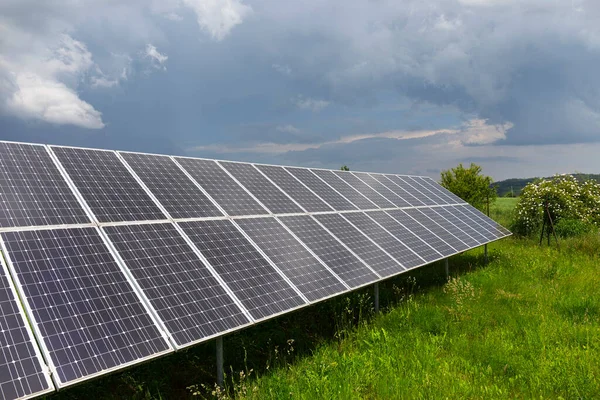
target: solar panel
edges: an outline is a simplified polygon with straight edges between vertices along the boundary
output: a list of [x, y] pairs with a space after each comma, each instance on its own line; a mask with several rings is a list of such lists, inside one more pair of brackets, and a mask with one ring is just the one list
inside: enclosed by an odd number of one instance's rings
[[[449, 221], [436, 210], [442, 207], [438, 207], [434, 208], [426, 208], [418, 209], [418, 211], [425, 215], [430, 219], [443, 228], [447, 231], [464, 245], [464, 249], [476, 247], [479, 245], [479, 242], [473, 238], [461, 229], [456, 226], [456, 225]], [[458, 247], [462, 247], [459, 242], [455, 243], [460, 246]], [[452, 242], [451, 244], [456, 248]]]
[[360, 209], [376, 209], [380, 208], [372, 202], [332, 172], [333, 171], [328, 170], [310, 169], [315, 174]]
[[[424, 264], [425, 260], [419, 256], [416, 252], [408, 247], [409, 244], [414, 244], [415, 241], [420, 241], [415, 236], [411, 242], [410, 237], [407, 244], [403, 243], [400, 238], [396, 238], [376, 222], [363, 213], [346, 213], [342, 215], [354, 225], [402, 264], [405, 268], [409, 269]], [[434, 260], [440, 256], [436, 252]]]
[[211, 201], [179, 167], [170, 157], [166, 156], [121, 152], [121, 155], [150, 191], [167, 211], [171, 217], [176, 219], [189, 218], [214, 217], [223, 215]]
[[452, 203], [441, 197], [426, 187], [419, 178], [415, 177], [407, 176], [400, 177], [407, 182], [416, 189], [435, 202], [439, 205], [450, 204]]
[[353, 174], [372, 188], [394, 205], [397, 207], [407, 207], [411, 205], [408, 201], [405, 200], [378, 180], [371, 175], [367, 173], [353, 172]]
[[395, 184], [405, 191], [409, 193], [413, 197], [417, 199], [421, 204], [416, 205], [436, 205], [437, 203], [407, 182], [401, 177], [394, 175], [385, 175], [385, 177], [392, 181]]
[[408, 206], [422, 206], [425, 204], [410, 193], [395, 183], [389, 178], [385, 175], [381, 174], [370, 173], [369, 175], [374, 179], [394, 193], [400, 198], [407, 203]]
[[95, 227], [46, 230], [7, 232], [1, 233], [7, 260], [12, 266], [24, 295], [24, 300], [31, 311], [32, 324], [40, 336], [49, 361], [56, 371], [54, 377], [59, 388], [64, 386], [163, 354], [172, 350], [122, 272]]
[[0, 228], [89, 223], [91, 222], [44, 146], [14, 143], [0, 142]]
[[341, 195], [334, 190], [328, 185], [307, 169], [301, 168], [285, 167], [286, 170], [301, 182], [309, 188], [336, 211], [351, 210], [356, 210], [357, 208]]
[[458, 206], [459, 209], [467, 214], [472, 217], [476, 221], [481, 223], [498, 232], [499, 232], [499, 237], [510, 235], [510, 231], [505, 228], [493, 220], [486, 216], [474, 207], [469, 204], [465, 204], [467, 205]]
[[362, 232], [357, 229], [339, 214], [323, 214], [314, 217], [333, 235], [339, 239], [364, 261], [368, 265], [381, 276], [388, 276], [396, 274], [405, 270], [405, 268], [366, 236]]
[[174, 226], [170, 223], [144, 224], [122, 226], [108, 226], [103, 228], [115, 248], [143, 292], [171, 335], [178, 347], [185, 346], [209, 337], [247, 325], [250, 321], [236, 303], [229, 295]]
[[114, 222], [144, 220], [163, 220], [167, 218], [146, 192], [122, 163], [114, 152], [110, 151], [60, 147], [51, 146], [51, 148], [99, 222]]
[[291, 216], [279, 218], [296, 236], [322, 260], [349, 286], [353, 288], [376, 281], [378, 277], [374, 272], [365, 265], [335, 238], [330, 234], [308, 215], [302, 216]]
[[35, 342], [29, 325], [24, 316], [24, 312], [3, 260], [0, 256], [0, 363], [0, 398], [8, 400], [33, 397], [54, 391], [54, 387], [51, 381], [49, 373], [45, 371], [45, 365]]
[[437, 190], [437, 192], [441, 193], [451, 200], [451, 204], [463, 204], [467, 202], [461, 198], [442, 186], [436, 181], [429, 177], [422, 177], [422, 180], [426, 182], [431, 190]]
[[273, 213], [300, 213], [304, 211], [259, 172], [253, 165], [245, 163], [225, 162], [220, 161], [220, 164], [228, 171], [251, 193], [266, 207]]
[[[441, 257], [434, 258], [434, 255], [436, 253], [442, 256], [448, 256], [456, 253], [456, 250], [451, 247], [407, 214], [401, 210], [390, 210], [385, 217], [380, 213], [369, 213], [367, 214], [389, 231], [418, 253], [422, 257], [428, 261], [432, 261]], [[409, 245], [400, 235], [406, 235], [409, 233], [419, 238], [421, 242], [426, 243], [426, 248]], [[427, 248], [433, 250], [434, 254], [426, 252]], [[391, 221], [387, 216], [392, 217]], [[402, 228], [397, 227], [401, 224]]]
[[353, 188], [379, 207], [382, 208], [393, 208], [396, 206], [367, 184], [352, 173], [348, 171], [333, 171], [333, 173]]
[[178, 224], [180, 226], [236, 296], [255, 319], [262, 319], [292, 309], [305, 304], [303, 300], [295, 291], [259, 252], [229, 220], [186, 221]]
[[346, 286], [326, 267], [316, 258], [292, 235], [274, 218], [266, 217], [264, 218], [256, 218], [240, 219], [236, 222], [260, 249], [264, 252], [304, 295], [310, 301], [318, 300], [347, 290]]
[[458, 206], [452, 206], [448, 209], [453, 213], [459, 218], [463, 220], [468, 222], [472, 228], [487, 239], [486, 241], [491, 241], [499, 239], [497, 238], [503, 236], [499, 231], [486, 225], [486, 224], [467, 213]]
[[[430, 210], [433, 210], [444, 218], [452, 223], [475, 240], [478, 245], [483, 244], [489, 241], [487, 237], [476, 230], [464, 221], [464, 218], [459, 217], [457, 212], [447, 207], [439, 207]], [[471, 224], [475, 225], [474, 223]]]
[[438, 237], [455, 250], [455, 253], [466, 249], [469, 247], [466, 244], [439, 224], [425, 215], [418, 209], [406, 209], [404, 212]]
[[436, 195], [444, 200], [445, 204], [451, 204], [464, 203], [464, 201], [447, 190], [430, 178], [428, 177], [412, 177], [417, 180], [425, 187], [430, 191], [436, 194]]
[[177, 157], [176, 160], [225, 211], [229, 215], [235, 216], [242, 215], [257, 215], [268, 214], [268, 212], [255, 200], [213, 160], [194, 159]]
[[291, 197], [308, 212], [313, 212], [332, 211], [334, 210], [330, 207], [309, 189], [282, 167], [265, 165], [254, 165], [256, 167]]

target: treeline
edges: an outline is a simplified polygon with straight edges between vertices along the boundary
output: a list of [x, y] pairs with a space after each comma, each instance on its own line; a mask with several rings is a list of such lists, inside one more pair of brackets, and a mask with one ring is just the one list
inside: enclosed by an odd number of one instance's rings
[[[496, 188], [499, 197], [504, 197], [513, 195], [518, 196], [523, 188], [528, 184], [539, 178], [535, 177], [536, 178], [521, 178], [523, 179], [513, 178], [504, 180], [492, 183]], [[583, 181], [592, 180], [600, 183], [600, 174], [594, 174], [574, 173], [573, 176], [579, 181]], [[549, 179], [552, 177], [542, 178], [545, 179]]]

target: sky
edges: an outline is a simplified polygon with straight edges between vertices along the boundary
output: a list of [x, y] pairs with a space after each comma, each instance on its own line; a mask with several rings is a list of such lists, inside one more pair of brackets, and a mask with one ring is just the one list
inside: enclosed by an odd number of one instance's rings
[[600, 173], [600, 2], [596, 0], [346, 0], [342, 1], [208, 0], [0, 0], [0, 140], [44, 143], [279, 164], [333, 168], [347, 165], [353, 170], [428, 175], [437, 179], [441, 170], [474, 161], [496, 180], [577, 172]]

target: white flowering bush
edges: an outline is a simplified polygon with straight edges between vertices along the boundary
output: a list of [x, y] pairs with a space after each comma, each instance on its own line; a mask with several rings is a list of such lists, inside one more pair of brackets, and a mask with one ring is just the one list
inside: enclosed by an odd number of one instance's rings
[[600, 223], [600, 184], [592, 181], [580, 183], [571, 175], [558, 175], [551, 179], [537, 180], [527, 185], [521, 193], [520, 198], [515, 210], [515, 217], [512, 229], [517, 234], [526, 236], [539, 231], [542, 225], [544, 216], [544, 205], [547, 200], [550, 214], [554, 223], [558, 223], [562, 220], [579, 221], [584, 224], [599, 227]]

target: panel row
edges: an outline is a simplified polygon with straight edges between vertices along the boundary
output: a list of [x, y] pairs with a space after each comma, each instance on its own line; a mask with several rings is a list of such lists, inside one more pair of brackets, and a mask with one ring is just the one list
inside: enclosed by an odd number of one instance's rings
[[465, 203], [429, 178], [274, 166], [101, 150], [0, 142], [0, 228], [72, 225], [79, 224], [196, 219], [226, 216], [300, 214], [338, 211], [388, 209], [419, 206], [461, 204]]
[[[0, 233], [0, 243], [57, 387], [62, 387], [239, 329], [245, 326], [360, 287], [506, 236], [501, 227], [468, 205], [401, 210], [354, 212], [336, 214], [273, 216], [195, 221], [142, 223], [126, 225], [9, 231]], [[4, 292], [0, 291], [2, 341], [6, 362], [0, 365], [0, 387], [4, 392], [3, 398], [14, 398], [51, 389], [41, 358], [37, 353], [14, 293], [10, 293], [10, 280], [4, 268]]]

